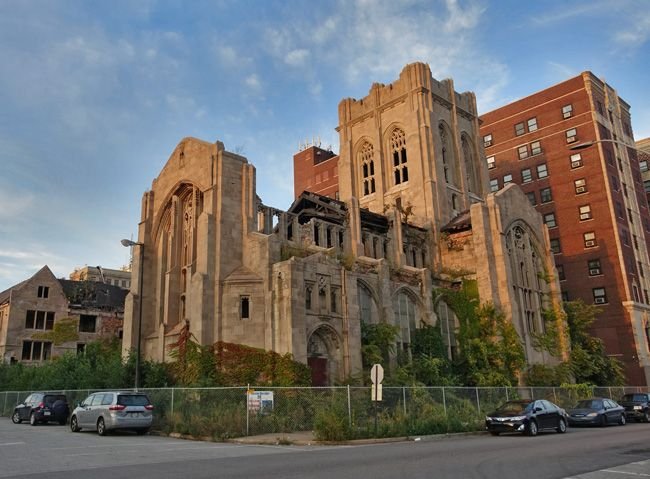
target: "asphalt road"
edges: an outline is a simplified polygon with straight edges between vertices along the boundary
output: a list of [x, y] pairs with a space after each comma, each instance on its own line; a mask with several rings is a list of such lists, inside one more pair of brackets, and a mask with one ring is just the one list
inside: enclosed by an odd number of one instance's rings
[[71, 433], [68, 428], [56, 425], [30, 426], [26, 424], [14, 425], [8, 418], [0, 418], [0, 477], [45, 477], [49, 479], [77, 477], [158, 479], [169, 478], [331, 478], [343, 479], [424, 478], [475, 478], [524, 479], [576, 478], [585, 479], [626, 478], [641, 479], [650, 477], [650, 424], [629, 424], [623, 427], [572, 429], [566, 434], [548, 433], [532, 438], [515, 435], [490, 436], [486, 435], [460, 436], [395, 443], [343, 446], [268, 446], [197, 442], [154, 436], [140, 436], [124, 433], [103, 437], [91, 432]]

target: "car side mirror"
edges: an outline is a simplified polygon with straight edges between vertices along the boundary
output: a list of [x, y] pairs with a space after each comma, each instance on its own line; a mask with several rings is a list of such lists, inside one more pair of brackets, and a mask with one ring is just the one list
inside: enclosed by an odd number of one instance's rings
[[542, 408], [540, 407], [535, 407], [534, 410], [534, 412], [538, 412], [542, 411]]
[[84, 407], [84, 404], [80, 402], [77, 402], [76, 405], [76, 407]]

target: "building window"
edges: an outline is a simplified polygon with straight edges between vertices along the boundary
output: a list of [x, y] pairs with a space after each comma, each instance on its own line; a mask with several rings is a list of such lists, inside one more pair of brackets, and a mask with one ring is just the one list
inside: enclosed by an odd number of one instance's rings
[[639, 249], [638, 240], [637, 236], [633, 234], [632, 236], [633, 238], [633, 244], [635, 249], [637, 250]]
[[584, 246], [586, 248], [591, 248], [597, 246], [596, 237], [594, 232], [587, 232], [583, 234]]
[[571, 104], [563, 106], [562, 109], [562, 113], [563, 119], [567, 119], [571, 117], [572, 115], [573, 109]]
[[615, 204], [615, 209], [618, 217], [620, 218], [624, 218], [624, 212], [622, 204], [618, 201], [616, 201]]
[[340, 294], [338, 288], [331, 288], [330, 293], [330, 297], [331, 303], [330, 308], [332, 313], [338, 313], [339, 309], [340, 298], [339, 300]]
[[515, 125], [515, 132], [516, 136], [520, 136], [524, 134], [525, 132], [525, 126], [523, 122], [522, 122]]
[[632, 224], [634, 223], [633, 214], [631, 209], [629, 208], [627, 208], [628, 218], [629, 222]]
[[623, 229], [621, 230], [622, 242], [624, 246], [629, 246], [629, 234], [627, 230]]
[[541, 144], [541, 142], [540, 141], [536, 141], [532, 143], [531, 144], [531, 155], [537, 155], [542, 153]]
[[490, 182], [490, 190], [491, 192], [495, 192], [499, 190], [498, 179], [491, 179]]
[[308, 311], [312, 309], [312, 301], [313, 285], [307, 285], [305, 289], [305, 307]]
[[592, 218], [592, 214], [591, 212], [590, 205], [584, 205], [579, 207], [579, 215], [580, 221], [583, 221], [588, 220]]
[[532, 118], [527, 121], [528, 129], [528, 131], [531, 132], [536, 131], [538, 128], [537, 122], [536, 118]]
[[537, 175], [539, 179], [540, 179], [544, 178], [548, 176], [548, 171], [547, 166], [546, 164], [542, 164], [537, 166]]
[[77, 355], [83, 355], [85, 352], [86, 347], [85, 343], [77, 343]]
[[594, 304], [603, 304], [607, 303], [607, 299], [606, 292], [605, 288], [592, 288]]
[[597, 100], [596, 99], [597, 110], [601, 115], [604, 114], [603, 105], [601, 101]]
[[622, 187], [624, 196], [627, 198], [628, 196], [628, 190], [627, 186], [625, 182], [621, 182]]
[[551, 188], [547, 187], [540, 190], [540, 203], [544, 204], [552, 201], [552, 195]]
[[50, 342], [32, 341], [23, 341], [22, 360], [39, 361], [46, 360], [50, 359], [51, 355], [52, 343]]
[[496, 167], [495, 162], [495, 157], [493, 156], [491, 156], [486, 158], [488, 169], [493, 169]]
[[488, 134], [483, 137], [484, 145], [485, 148], [492, 146], [493, 141], [492, 134]]
[[527, 168], [528, 169], [522, 169], [521, 172], [522, 183], [527, 183], [531, 181], [532, 181], [532, 173], [531, 169]]
[[557, 227], [555, 216], [553, 212], [545, 214], [544, 213], [543, 219], [548, 228], [553, 228]]
[[53, 326], [55, 317], [55, 313], [42, 311], [26, 310], [26, 316], [25, 329], [53, 330]]
[[601, 275], [601, 264], [599, 259], [593, 259], [588, 261], [588, 270], [589, 276], [594, 276]]
[[362, 168], [363, 190], [364, 195], [375, 193], [374, 162], [374, 153], [373, 146], [366, 141], [359, 152], [359, 160]]
[[572, 143], [576, 141], [577, 141], [577, 132], [576, 128], [571, 128], [573, 129], [570, 129], [565, 132], [566, 138], [566, 142], [568, 143]]
[[528, 157], [529, 156], [528, 151], [528, 145], [524, 145], [519, 147], [518, 146], [518, 151], [519, 159], [522, 160]]
[[610, 176], [612, 187], [613, 190], [617, 192], [621, 189], [620, 188], [618, 180], [614, 175]]
[[407, 158], [405, 132], [400, 129], [395, 129], [391, 136], [391, 146], [393, 157], [393, 169], [395, 185], [407, 182], [408, 180], [408, 175]]
[[534, 191], [530, 191], [532, 192], [527, 192], [526, 195], [529, 201], [532, 206], [536, 206], [537, 202], [536, 201], [536, 196]]
[[640, 160], [639, 163], [640, 171], [643, 172], [648, 171], [648, 164], [647, 160]]
[[48, 298], [49, 294], [49, 287], [45, 286], [38, 286], [37, 297], [40, 298]]
[[581, 155], [582, 154], [578, 153], [570, 156], [570, 158], [571, 168], [574, 169], [582, 166], [583, 165]]
[[560, 281], [564, 281], [566, 279], [563, 265], [556, 265], [556, 267], [558, 274], [558, 278]]
[[560, 239], [558, 238], [552, 238], [554, 239], [550, 239], [550, 249], [553, 254], [560, 254], [561, 252], [561, 248]]
[[505, 176], [504, 174], [503, 181], [504, 187], [509, 183], [513, 182], [512, 181], [512, 174], [506, 174]]
[[245, 320], [250, 319], [250, 297], [245, 295], [244, 296], [240, 296], [240, 318], [241, 320]]
[[644, 277], [644, 273], [643, 266], [641, 261], [638, 261], [638, 267], [639, 275], [640, 277]]
[[87, 315], [81, 314], [79, 321], [79, 332], [85, 332], [92, 333], [96, 332], [96, 315]]
[[583, 194], [587, 192], [586, 181], [583, 177], [582, 179], [578, 179], [574, 181], [574, 183], [575, 191], [576, 195]]

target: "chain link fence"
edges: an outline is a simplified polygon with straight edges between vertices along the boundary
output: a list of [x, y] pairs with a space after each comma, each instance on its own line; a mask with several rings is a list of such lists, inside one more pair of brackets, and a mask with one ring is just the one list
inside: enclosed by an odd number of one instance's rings
[[[483, 388], [453, 387], [383, 387], [382, 401], [372, 402], [370, 387], [343, 386], [339, 387], [265, 387], [260, 390], [248, 387], [139, 389], [148, 395], [154, 407], [154, 429], [167, 433], [174, 432], [218, 440], [269, 433], [285, 433], [316, 430], [316, 437], [331, 439], [401, 436], [482, 430], [485, 415], [507, 400], [518, 399], [546, 399], [567, 409], [586, 396], [611, 398], [618, 401], [625, 393], [644, 392], [648, 388], [636, 387], [574, 387], [570, 388], [550, 387]], [[11, 416], [15, 406], [25, 399], [32, 391], [0, 391], [0, 416]], [[52, 392], [65, 393], [72, 408], [96, 390], [61, 390]]]

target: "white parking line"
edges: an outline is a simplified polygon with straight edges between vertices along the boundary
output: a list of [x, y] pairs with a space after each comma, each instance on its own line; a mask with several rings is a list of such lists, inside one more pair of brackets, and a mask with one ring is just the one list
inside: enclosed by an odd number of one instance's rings
[[623, 471], [614, 470], [608, 469], [606, 469], [602, 471], [604, 472], [608, 472], [620, 474], [636, 476], [643, 477], [650, 477], [650, 474], [639, 473]]
[[22, 445], [27, 444], [24, 442], [13, 442], [9, 443], [0, 443], [0, 446], [9, 446], [18, 445]]

